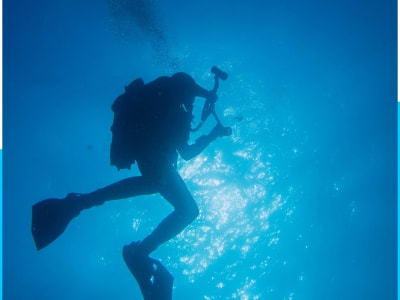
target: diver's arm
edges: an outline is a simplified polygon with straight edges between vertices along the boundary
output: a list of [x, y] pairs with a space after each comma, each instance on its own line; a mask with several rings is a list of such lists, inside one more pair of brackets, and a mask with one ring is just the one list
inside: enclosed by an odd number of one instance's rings
[[216, 139], [216, 137], [212, 137], [209, 133], [209, 135], [203, 135], [198, 138], [195, 142], [195, 143], [190, 145], [186, 143], [181, 145], [177, 149], [181, 157], [185, 160], [189, 160], [200, 154], [210, 143]]
[[181, 157], [185, 160], [189, 160], [200, 154], [206, 147], [218, 137], [230, 135], [230, 128], [228, 132], [227, 129], [220, 124], [217, 124], [211, 131], [208, 135], [203, 135], [198, 138], [195, 143], [190, 145], [187, 143], [182, 143], [182, 145], [178, 146], [178, 151]]

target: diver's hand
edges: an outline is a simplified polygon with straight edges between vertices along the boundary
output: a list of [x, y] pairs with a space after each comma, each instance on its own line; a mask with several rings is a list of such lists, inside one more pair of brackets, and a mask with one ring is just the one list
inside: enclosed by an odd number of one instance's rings
[[216, 102], [218, 99], [218, 97], [216, 93], [212, 91], [210, 91], [206, 94], [208, 95], [205, 97], [208, 102], [211, 103], [216, 103]]
[[231, 135], [232, 131], [230, 127], [223, 127], [221, 123], [218, 123], [212, 130], [209, 135], [212, 139], [216, 139], [218, 137], [228, 136]]

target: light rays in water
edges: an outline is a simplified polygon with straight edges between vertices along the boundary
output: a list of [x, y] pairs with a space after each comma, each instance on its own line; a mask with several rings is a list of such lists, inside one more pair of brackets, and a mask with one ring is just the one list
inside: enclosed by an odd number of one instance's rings
[[[271, 258], [268, 254], [255, 251], [259, 244], [269, 247], [275, 245], [279, 242], [280, 230], [275, 226], [270, 225], [271, 216], [285, 206], [287, 199], [280, 194], [272, 192], [272, 188], [275, 184], [275, 177], [269, 161], [264, 158], [268, 155], [261, 152], [258, 144], [254, 143], [233, 153], [234, 163], [228, 163], [222, 151], [216, 151], [213, 159], [200, 155], [190, 163], [183, 166], [180, 172], [199, 203], [200, 215], [198, 219], [178, 236], [177, 244], [181, 245], [181, 253], [180, 266], [190, 282], [195, 282], [209, 268], [213, 269], [213, 264], [220, 264], [219, 259], [224, 260], [226, 254], [233, 255], [238, 255], [235, 263], [225, 266], [215, 275], [211, 276], [212, 284], [218, 289], [223, 289], [233, 280], [241, 276], [241, 286], [237, 288], [235, 293], [231, 295], [232, 299], [259, 299], [259, 295], [253, 294], [257, 279], [265, 273]], [[260, 256], [266, 256], [253, 261], [253, 265], [249, 266], [249, 272], [258, 272], [256, 276], [244, 276], [236, 270], [243, 267], [241, 261], [247, 257]], [[204, 299], [217, 299], [212, 296], [204, 296]], [[293, 214], [293, 209], [288, 211]], [[239, 179], [237, 174], [241, 174]]]

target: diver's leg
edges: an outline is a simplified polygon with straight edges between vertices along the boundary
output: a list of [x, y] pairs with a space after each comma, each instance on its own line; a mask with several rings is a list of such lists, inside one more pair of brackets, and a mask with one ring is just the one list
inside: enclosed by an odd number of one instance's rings
[[76, 194], [72, 193], [67, 196], [67, 200], [70, 200], [74, 202], [82, 209], [87, 209], [91, 207], [100, 205], [107, 201], [114, 200], [122, 199], [135, 196], [153, 194], [158, 192], [158, 186], [148, 178], [143, 176], [135, 176], [120, 181], [89, 193], [85, 194]]
[[162, 221], [151, 234], [144, 239], [138, 246], [138, 250], [144, 255], [148, 255], [156, 249], [160, 245], [176, 236], [178, 234], [197, 217], [199, 213], [197, 205], [186, 186], [183, 180], [180, 176], [177, 171], [172, 168], [164, 174], [160, 188], [160, 193], [167, 201], [173, 205], [174, 211], [165, 218]]
[[153, 182], [141, 176], [137, 176], [123, 180], [88, 194], [70, 194], [64, 199], [46, 199], [35, 204], [32, 208], [32, 224], [31, 228], [37, 249], [39, 250], [45, 247], [59, 237], [64, 231], [72, 219], [78, 216], [82, 210], [95, 206], [100, 205], [106, 201], [147, 194], [158, 193], [157, 187]]

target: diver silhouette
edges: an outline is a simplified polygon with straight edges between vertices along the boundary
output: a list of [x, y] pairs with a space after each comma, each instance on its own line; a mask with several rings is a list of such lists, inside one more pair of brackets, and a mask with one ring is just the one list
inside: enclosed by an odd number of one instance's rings
[[[113, 137], [111, 148], [111, 163], [119, 168], [130, 168], [131, 163], [136, 162], [141, 175], [128, 178], [89, 193], [70, 193], [63, 199], [46, 199], [32, 206], [32, 232], [37, 249], [39, 250], [51, 243], [65, 230], [69, 222], [83, 210], [100, 205], [108, 201], [158, 193], [170, 203], [174, 209], [150, 234], [140, 241], [135, 241], [123, 247], [123, 258], [140, 286], [144, 299], [171, 299], [173, 277], [160, 262], [148, 256], [162, 244], [176, 236], [198, 216], [199, 210], [195, 201], [177, 170], [178, 155], [185, 160], [189, 160], [201, 153], [208, 145], [219, 137], [231, 135], [230, 127], [223, 127], [214, 110], [214, 105], [217, 99], [218, 79], [226, 80], [227, 74], [213, 66], [212, 71], [215, 75], [214, 89], [209, 91], [199, 86], [189, 74], [180, 72], [169, 77], [163, 76], [145, 85], [142, 80], [133, 81], [133, 87], [126, 87], [126, 93], [115, 101], [113, 107], [114, 112]], [[218, 124], [206, 135], [200, 136], [193, 144], [189, 144], [190, 133], [199, 129], [202, 123], [195, 129], [191, 128], [193, 118], [193, 104], [196, 97], [206, 98], [202, 114], [202, 122], [212, 113]], [[135, 90], [136, 101], [134, 106], [136, 110], [135, 116], [122, 121], [116, 119], [118, 109], [125, 114], [128, 106], [119, 104], [131, 97], [128, 90]], [[126, 131], [128, 126], [130, 131], [129, 135], [133, 139], [128, 139], [123, 135], [118, 135], [118, 131]], [[125, 157], [127, 150], [121, 148], [127, 148], [129, 157]]]

